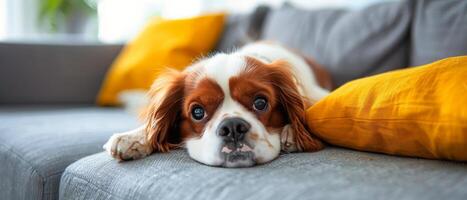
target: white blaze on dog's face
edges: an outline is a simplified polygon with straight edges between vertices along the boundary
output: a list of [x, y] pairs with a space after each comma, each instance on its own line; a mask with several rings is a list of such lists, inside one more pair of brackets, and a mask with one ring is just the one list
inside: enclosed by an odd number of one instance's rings
[[[208, 82], [217, 89], [197, 94], [188, 92], [187, 104], [196, 103], [198, 107], [186, 107], [189, 112], [187, 118], [191, 118], [194, 123], [201, 123], [204, 127], [198, 137], [189, 138], [185, 142], [189, 155], [196, 160], [209, 165], [221, 165], [229, 167], [246, 166], [267, 162], [277, 157], [281, 149], [279, 133], [286, 122], [282, 119], [283, 112], [276, 110], [277, 106], [274, 90], [272, 84], [266, 84], [266, 80], [262, 81], [251, 79], [253, 74], [248, 74], [248, 63], [245, 57], [220, 54], [203, 63], [197, 68], [199, 76], [194, 78], [194, 90], [204, 90]], [[201, 98], [217, 98], [216, 101], [207, 103], [192, 101], [192, 95]], [[204, 119], [198, 122], [195, 118], [202, 108], [204, 113]], [[203, 109], [211, 105], [216, 109]], [[193, 125], [192, 121], [187, 123]], [[185, 130], [190, 131], [187, 127]]]
[[299, 150], [308, 151], [317, 150], [322, 147], [320, 142], [313, 139], [304, 126], [304, 103], [286, 63], [279, 61], [267, 64], [253, 58], [234, 54], [218, 54], [194, 65], [183, 72], [177, 74], [159, 84], [155, 84], [153, 91], [152, 105], [149, 110], [147, 128], [149, 139], [156, 150], [167, 151], [178, 144], [184, 144], [191, 158], [208, 165], [230, 167], [246, 167], [271, 161], [279, 155], [281, 148], [281, 132], [285, 126], [289, 124], [291, 137]]

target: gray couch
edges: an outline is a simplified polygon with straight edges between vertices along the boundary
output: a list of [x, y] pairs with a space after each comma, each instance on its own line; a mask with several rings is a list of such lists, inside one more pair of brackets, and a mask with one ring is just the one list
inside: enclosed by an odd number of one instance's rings
[[[136, 119], [119, 108], [103, 108], [92, 105], [107, 68], [121, 49], [120, 45], [64, 43], [49, 44], [0, 42], [0, 199], [221, 199], [467, 199], [467, 167], [465, 163], [390, 156], [331, 147], [319, 152], [309, 153], [286, 154], [271, 163], [247, 169], [227, 169], [204, 166], [190, 159], [183, 150], [160, 154], [154, 154], [145, 159], [119, 163], [102, 152], [102, 146], [111, 134], [136, 127], [138, 123]], [[262, 7], [249, 15], [230, 16], [217, 50], [229, 51], [235, 46], [259, 39], [275, 40], [302, 51], [329, 69], [335, 82], [339, 85], [353, 79], [390, 70], [427, 63], [448, 56], [467, 55], [467, 2], [460, 0], [420, 0], [378, 4], [361, 10], [326, 9], [309, 11], [287, 6], [274, 10]]]

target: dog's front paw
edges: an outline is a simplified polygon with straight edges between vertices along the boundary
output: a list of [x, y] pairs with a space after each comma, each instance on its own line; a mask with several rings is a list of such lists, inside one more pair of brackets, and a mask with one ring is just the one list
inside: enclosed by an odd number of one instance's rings
[[126, 133], [121, 133], [119, 134], [115, 134], [111, 136], [111, 137], [103, 147], [111, 156], [120, 161], [125, 160], [137, 159], [145, 157], [152, 153], [152, 147], [147, 143], [146, 138], [144, 134]]

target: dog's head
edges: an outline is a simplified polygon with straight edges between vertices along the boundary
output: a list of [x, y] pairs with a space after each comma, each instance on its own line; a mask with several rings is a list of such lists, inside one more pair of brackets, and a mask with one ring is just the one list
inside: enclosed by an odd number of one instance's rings
[[246, 167], [270, 161], [278, 156], [286, 141], [289, 150], [308, 151], [315, 151], [322, 148], [322, 143], [312, 137], [305, 125], [305, 105], [304, 98], [299, 94], [294, 76], [286, 62], [280, 61], [265, 63], [251, 57], [229, 54], [219, 54], [213, 57], [200, 61], [182, 72], [170, 71], [159, 77], [155, 82], [150, 91], [150, 105], [145, 115], [147, 124], [148, 139], [156, 151], [166, 152], [173, 148], [184, 146], [192, 158], [206, 165], [232, 167]]

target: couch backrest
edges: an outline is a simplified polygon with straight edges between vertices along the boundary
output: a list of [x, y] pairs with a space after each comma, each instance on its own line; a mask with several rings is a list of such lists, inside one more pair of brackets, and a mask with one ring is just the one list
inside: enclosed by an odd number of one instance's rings
[[413, 6], [413, 10], [414, 14], [411, 29], [411, 48], [410, 65], [412, 66], [425, 64], [448, 57], [454, 56], [467, 55], [467, 0], [416, 0]]
[[95, 98], [105, 74], [107, 70], [122, 47], [121, 45], [86, 44], [64, 43], [47, 44], [29, 43], [10, 43], [2, 42], [0, 45], [0, 104], [42, 104], [57, 103], [90, 104], [95, 103]]
[[[273, 10], [263, 7], [258, 8], [251, 14], [230, 16], [223, 35], [217, 46], [217, 51], [230, 51], [254, 40], [274, 40], [301, 51], [310, 56], [329, 70], [337, 86], [354, 79], [408, 66], [420, 65], [450, 56], [467, 55], [467, 0], [402, 0], [388, 3], [380, 3], [361, 10], [328, 9], [314, 10], [305, 10], [287, 6]], [[0, 42], [0, 104], [61, 103], [69, 103], [92, 104], [107, 70], [123, 46], [121, 45], [67, 43], [57, 43], [51, 44]]]
[[301, 51], [314, 59], [330, 71], [335, 84], [338, 86], [348, 81], [361, 77], [407, 66], [408, 62], [408, 43], [411, 15], [409, 4], [402, 2], [391, 2], [378, 4], [359, 10], [328, 9], [311, 11], [290, 7], [284, 7], [271, 13], [266, 22], [261, 39], [277, 41], [287, 46]]
[[[252, 20], [259, 20], [254, 15], [234, 16], [230, 18], [227, 27], [227, 31], [219, 45], [219, 50], [228, 50], [237, 48], [247, 42], [252, 42], [251, 38], [259, 40], [267, 40], [278, 41], [284, 45], [298, 50], [313, 58], [329, 70], [337, 87], [351, 80], [404, 67], [424, 64], [447, 57], [467, 54], [467, 1], [463, 0], [401, 0], [378, 3], [360, 10], [330, 9], [306, 10], [287, 5], [280, 8], [269, 11], [260, 27], [256, 27], [261, 34], [257, 39], [248, 35], [248, 31], [253, 28], [248, 26]], [[237, 34], [228, 34], [234, 29]]]

